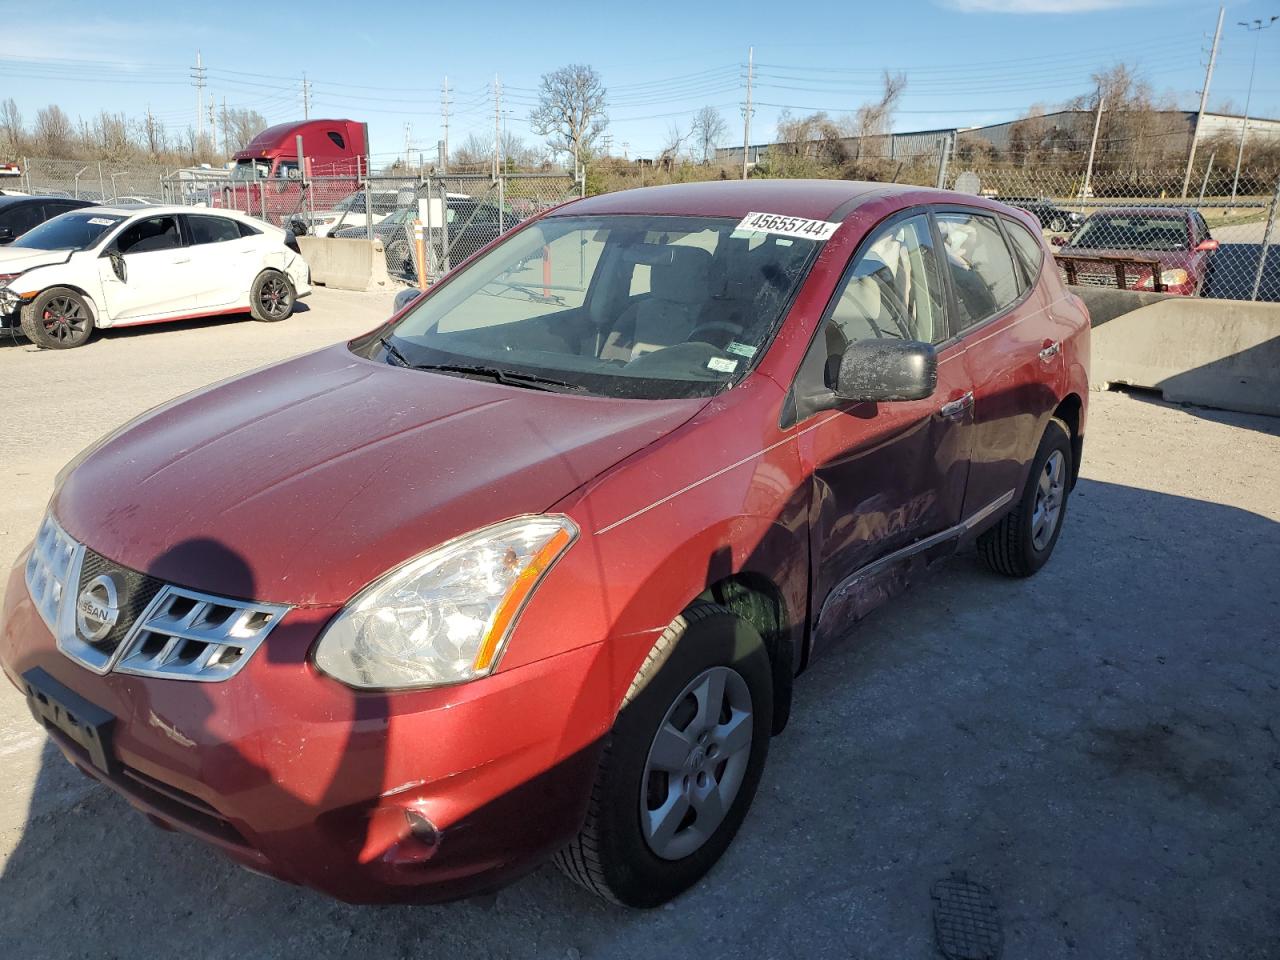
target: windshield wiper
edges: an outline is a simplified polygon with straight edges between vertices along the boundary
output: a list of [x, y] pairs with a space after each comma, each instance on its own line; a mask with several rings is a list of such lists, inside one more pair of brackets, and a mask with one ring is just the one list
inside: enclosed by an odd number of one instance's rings
[[396, 360], [398, 364], [403, 367], [410, 368], [414, 366], [394, 344], [390, 340], [388, 336], [384, 335], [380, 335], [377, 340], [384, 348], [389, 356]]
[[481, 376], [491, 378], [494, 382], [505, 385], [557, 392], [570, 391], [579, 392], [586, 388], [580, 385], [557, 379], [534, 374], [515, 372], [492, 366], [461, 364], [415, 364], [412, 369]]

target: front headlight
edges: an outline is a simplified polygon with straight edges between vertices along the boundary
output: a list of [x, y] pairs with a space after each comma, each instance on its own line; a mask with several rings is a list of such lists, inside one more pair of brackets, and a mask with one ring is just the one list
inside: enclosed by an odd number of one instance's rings
[[320, 670], [353, 687], [380, 689], [425, 687], [459, 683], [488, 675], [496, 667], [515, 621], [540, 580], [578, 536], [577, 526], [565, 516], [526, 516], [504, 521], [454, 540], [402, 564], [357, 594], [324, 631], [315, 649], [314, 662]]

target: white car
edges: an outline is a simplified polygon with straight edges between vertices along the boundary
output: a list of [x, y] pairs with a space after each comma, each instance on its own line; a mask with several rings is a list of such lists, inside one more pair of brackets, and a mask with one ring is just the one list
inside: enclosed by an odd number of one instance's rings
[[397, 190], [373, 190], [368, 198], [372, 213], [366, 213], [366, 193], [362, 190], [354, 192], [341, 199], [330, 210], [318, 210], [313, 214], [300, 213], [291, 218], [290, 224], [295, 233], [323, 237], [331, 235], [335, 230], [355, 227], [366, 228], [369, 223], [377, 224], [396, 211], [415, 203], [415, 191], [411, 188]]
[[261, 321], [279, 321], [291, 316], [296, 300], [310, 294], [310, 270], [296, 250], [286, 245], [285, 231], [232, 211], [196, 211], [177, 206], [114, 207], [86, 207], [52, 218], [0, 250], [0, 327], [19, 327], [28, 338], [41, 348], [70, 348], [86, 343], [94, 329], [234, 313], [248, 313]]

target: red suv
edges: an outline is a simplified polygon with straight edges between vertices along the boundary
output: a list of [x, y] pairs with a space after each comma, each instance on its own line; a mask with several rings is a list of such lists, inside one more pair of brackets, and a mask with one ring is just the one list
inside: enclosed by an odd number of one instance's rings
[[572, 202], [534, 219], [482, 251], [386, 324], [365, 336], [236, 378], [159, 407], [86, 450], [61, 474], [43, 526], [11, 575], [0, 627], [0, 661], [69, 761], [124, 795], [157, 824], [198, 835], [247, 867], [351, 901], [442, 900], [496, 887], [552, 856], [585, 887], [626, 905], [653, 906], [685, 890], [716, 862], [743, 821], [762, 773], [771, 737], [786, 725], [793, 681], [815, 652], [926, 569], [971, 543], [997, 572], [1032, 575], [1052, 554], [1076, 475], [1085, 427], [1089, 324], [1083, 304], [1063, 287], [1029, 215], [980, 198], [919, 188], [829, 181], [748, 181], [641, 189]]

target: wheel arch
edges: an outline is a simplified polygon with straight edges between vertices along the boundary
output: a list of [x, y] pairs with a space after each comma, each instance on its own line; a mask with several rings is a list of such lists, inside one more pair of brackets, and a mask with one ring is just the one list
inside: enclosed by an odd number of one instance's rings
[[1071, 489], [1073, 489], [1078, 478], [1083, 444], [1083, 402], [1080, 396], [1073, 392], [1064, 397], [1053, 412], [1053, 417], [1062, 420], [1067, 426], [1070, 434], [1072, 455]]
[[[104, 326], [102, 314], [94, 297], [83, 287], [75, 283], [54, 281], [43, 285], [35, 295], [22, 303], [22, 308], [29, 306], [36, 298], [50, 290], [57, 288], [70, 290], [81, 297], [90, 311], [94, 326], [100, 328]], [[106, 326], [110, 325], [109, 320]]]
[[789, 626], [792, 622], [783, 591], [770, 577], [757, 571], [745, 570], [719, 580], [709, 586], [698, 598], [714, 602], [726, 608], [752, 626], [762, 637], [770, 660], [774, 694], [772, 733], [776, 735], [784, 729], [789, 718], [795, 671], [795, 647], [789, 635]]

